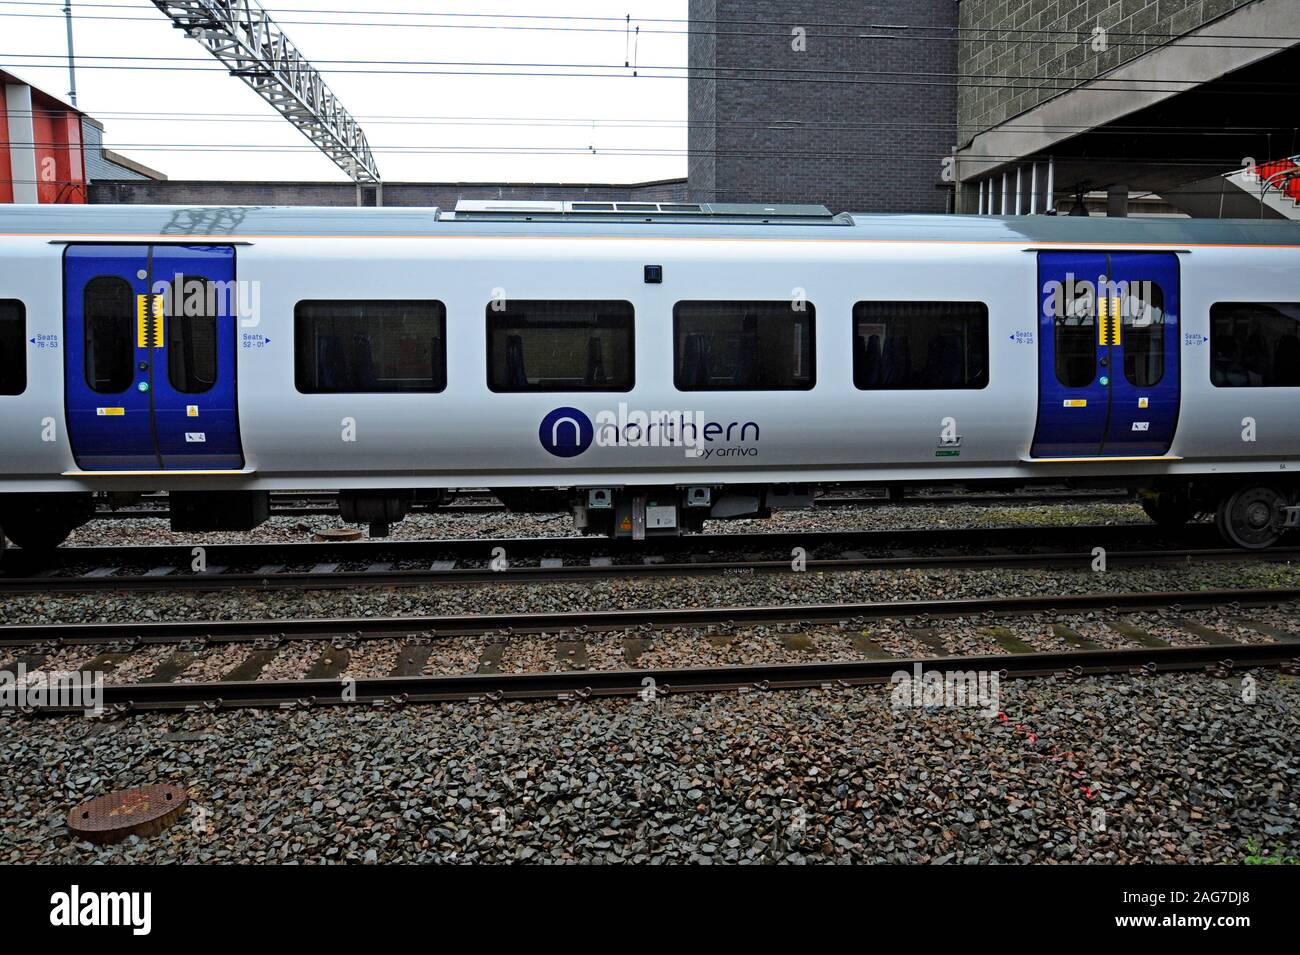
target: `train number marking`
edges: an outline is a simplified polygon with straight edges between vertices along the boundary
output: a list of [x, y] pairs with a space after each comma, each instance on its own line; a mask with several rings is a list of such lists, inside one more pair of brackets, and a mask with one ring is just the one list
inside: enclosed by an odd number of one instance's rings
[[1149, 422], [1145, 421], [1133, 421], [1131, 430], [1134, 432], [1147, 432], [1149, 429]]
[[206, 434], [202, 432], [185, 432], [185, 439], [187, 443], [206, 443]]

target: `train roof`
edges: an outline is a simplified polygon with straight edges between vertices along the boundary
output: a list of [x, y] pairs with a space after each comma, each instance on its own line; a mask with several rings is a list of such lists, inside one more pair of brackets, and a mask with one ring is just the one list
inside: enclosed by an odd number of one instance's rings
[[518, 203], [496, 210], [459, 209], [451, 213], [428, 207], [286, 207], [270, 206], [0, 205], [0, 236], [48, 236], [62, 238], [172, 238], [249, 240], [260, 237], [408, 237], [462, 235], [491, 236], [595, 236], [653, 238], [809, 239], [887, 242], [935, 242], [989, 244], [1241, 246], [1300, 246], [1300, 222], [1286, 220], [1074, 217], [1039, 215], [1013, 216], [873, 214], [831, 214], [819, 206], [711, 206], [704, 212], [675, 212], [669, 203], [654, 211], [542, 211]]

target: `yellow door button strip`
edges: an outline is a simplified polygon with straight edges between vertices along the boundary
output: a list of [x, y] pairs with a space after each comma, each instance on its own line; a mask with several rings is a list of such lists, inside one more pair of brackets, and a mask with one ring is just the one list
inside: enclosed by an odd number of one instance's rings
[[1098, 313], [1099, 345], [1121, 345], [1120, 335], [1122, 304], [1120, 298], [1098, 298]]
[[161, 348], [163, 344], [164, 318], [162, 294], [137, 295], [137, 348]]

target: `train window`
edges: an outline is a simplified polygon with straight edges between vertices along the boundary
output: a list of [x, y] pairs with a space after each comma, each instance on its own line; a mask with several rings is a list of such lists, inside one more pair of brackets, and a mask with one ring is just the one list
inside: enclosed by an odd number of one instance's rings
[[1218, 387], [1300, 387], [1300, 303], [1294, 302], [1215, 303], [1210, 310], [1211, 383]]
[[810, 302], [783, 300], [779, 301], [682, 301], [674, 306], [674, 382], [681, 391], [744, 390], [808, 390], [815, 384], [814, 330], [815, 308]]
[[1054, 316], [1054, 356], [1055, 374], [1060, 384], [1069, 388], [1079, 388], [1089, 386], [1097, 376], [1098, 361], [1097, 356], [1098, 336], [1096, 302], [1095, 296], [1087, 282], [1078, 286], [1077, 297], [1065, 303], [1063, 312]]
[[441, 392], [446, 388], [445, 307], [441, 301], [354, 300], [350, 301], [302, 301], [295, 306], [295, 382], [298, 392], [310, 394], [337, 393]]
[[217, 379], [217, 320], [219, 304], [216, 295], [216, 288], [208, 279], [181, 275], [174, 280], [164, 298], [167, 332], [168, 377], [173, 388], [180, 393], [195, 394], [208, 391]]
[[632, 390], [634, 379], [633, 306], [627, 301], [587, 300], [504, 300], [487, 305], [488, 387], [495, 392], [592, 391], [619, 392]]
[[15, 300], [0, 300], [0, 395], [19, 395], [25, 391], [27, 381], [26, 364], [25, 308], [22, 302]]
[[981, 302], [876, 301], [856, 303], [853, 310], [853, 346], [854, 384], [860, 390], [915, 390], [980, 389], [988, 385], [988, 308]]
[[1147, 280], [1129, 282], [1121, 306], [1122, 344], [1125, 376], [1129, 383], [1137, 387], [1153, 387], [1162, 379], [1164, 370], [1165, 315], [1163, 289], [1157, 284]]
[[135, 352], [135, 296], [131, 286], [125, 279], [115, 276], [98, 276], [88, 282], [84, 289], [83, 312], [85, 344], [85, 377], [90, 388], [98, 393], [111, 394], [120, 393], [129, 387], [133, 379]]

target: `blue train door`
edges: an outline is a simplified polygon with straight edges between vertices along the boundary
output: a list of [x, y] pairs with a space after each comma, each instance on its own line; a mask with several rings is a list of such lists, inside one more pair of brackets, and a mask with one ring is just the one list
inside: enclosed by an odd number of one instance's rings
[[78, 466], [84, 470], [239, 470], [244, 465], [238, 427], [235, 362], [238, 313], [234, 249], [227, 246], [72, 245], [65, 250], [65, 391], [69, 436]]
[[1033, 458], [1159, 456], [1169, 452], [1178, 420], [1180, 387], [1179, 340], [1179, 265], [1175, 253], [1045, 253], [1039, 253], [1039, 408], [1032, 452]]

